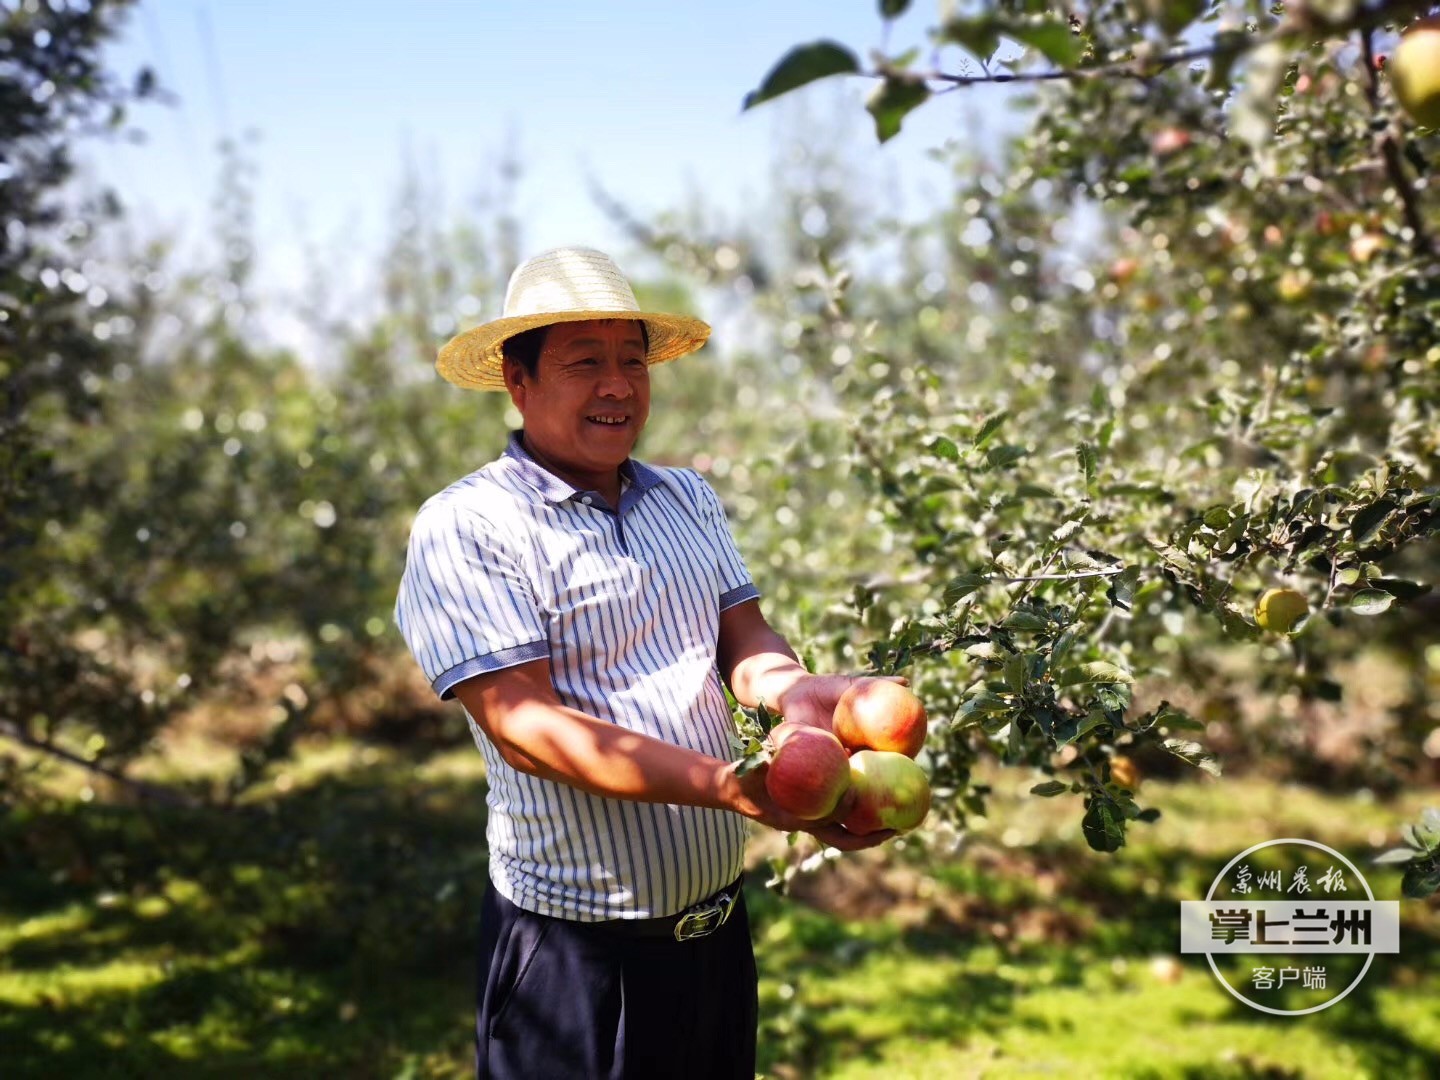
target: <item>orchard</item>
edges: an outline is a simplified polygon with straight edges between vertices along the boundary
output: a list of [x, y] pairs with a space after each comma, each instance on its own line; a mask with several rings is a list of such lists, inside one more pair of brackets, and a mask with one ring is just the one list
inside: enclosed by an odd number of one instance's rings
[[[725, 58], [726, 116], [779, 131], [766, 187], [736, 212], [710, 182], [669, 211], [587, 177], [645, 305], [700, 313], [718, 328], [704, 352], [656, 371], [642, 460], [699, 471], [719, 495], [766, 614], [812, 671], [862, 675], [823, 727], [735, 704], [734, 755], [796, 819], [889, 834], [874, 850], [842, 855], [802, 836], [756, 830], [745, 877], [760, 973], [762, 1066], [774, 1076], [979, 1074], [1428, 1076], [1440, 1073], [1440, 934], [1440, 479], [1440, 10], [1426, 0], [1044, 4], [1023, 0], [877, 1], [868, 38], [816, 7], [810, 28], [746, 67]], [[411, 519], [428, 495], [498, 454], [514, 418], [499, 395], [461, 395], [434, 376], [438, 344], [501, 309], [509, 270], [537, 244], [526, 218], [544, 201], [519, 148], [487, 153], [483, 196], [452, 212], [427, 167], [403, 167], [362, 298], [332, 294], [333, 265], [283, 304], [262, 287], [260, 144], [232, 137], [221, 148], [207, 255], [146, 227], [76, 170], [79, 146], [124, 136], [136, 116], [174, 100], [154, 71], [119, 71], [107, 54], [130, 19], [156, 40], [149, 4], [31, 0], [0, 6], [0, 749], [0, 1056], [8, 1074], [467, 1075], [472, 1066], [470, 955], [486, 868], [484, 770], [464, 716], [420, 678], [391, 620]], [[1243, 847], [1289, 833], [1337, 844], [1402, 911], [1402, 944], [1339, 1009], [1285, 1030], [1233, 1007], [1203, 965], [1175, 956], [1175, 914]], [[899, 181], [903, 149], [939, 119], [925, 199]], [[677, 41], [665, 54], [710, 60], [674, 4]], [[533, 53], [572, 65], [553, 26], [524, 39]], [[264, 332], [287, 319], [309, 328], [313, 354]], [[676, 84], [645, 84], [657, 105], [692, 101]], [[322, 91], [267, 73], [307, 102]]]

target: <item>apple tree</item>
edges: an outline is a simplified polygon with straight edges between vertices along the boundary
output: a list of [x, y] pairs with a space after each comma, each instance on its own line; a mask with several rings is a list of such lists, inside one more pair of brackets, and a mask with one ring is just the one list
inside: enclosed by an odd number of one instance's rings
[[[916, 109], [978, 109], [994, 84], [1021, 83], [1030, 91], [1028, 128], [991, 158], [952, 149], [954, 193], [941, 215], [898, 236], [900, 282], [864, 282], [831, 231], [765, 274], [782, 326], [782, 347], [810, 374], [809, 427], [774, 471], [794, 471], [832, 448], [862, 495], [867, 535], [835, 558], [851, 564], [848, 609], [824, 611], [808, 628], [844, 662], [909, 674], [941, 723], [928, 751], [942, 804], [958, 820], [985, 807], [970, 770], [983, 753], [1036, 771], [1035, 795], [1080, 798], [1086, 842], [1104, 852], [1123, 846], [1129, 822], [1158, 816], [1137, 804], [1135, 759], [1184, 762], [1218, 774], [1218, 763], [1200, 739], [1225, 733], [1226, 717], [1194, 713], [1216, 684], [1302, 703], [1344, 696], [1331, 666], [1381, 630], [1419, 655], [1436, 624], [1429, 598], [1440, 518], [1439, 219], [1429, 181], [1440, 135], [1399, 106], [1386, 57], [1408, 55], [1400, 33], [1424, 3], [1217, 5], [1162, 3], [1053, 6], [1011, 2], [945, 5], [927, 48], [860, 56], [833, 40], [798, 46], [745, 99], [750, 108], [823, 77], [871, 80], [866, 107], [882, 142]], [[667, 253], [734, 279], [737, 264], [672, 242]], [[1382, 752], [1413, 759], [1424, 730], [1403, 728]], [[881, 2], [887, 20], [910, 5]], [[761, 245], [727, 237], [735, 252]]]

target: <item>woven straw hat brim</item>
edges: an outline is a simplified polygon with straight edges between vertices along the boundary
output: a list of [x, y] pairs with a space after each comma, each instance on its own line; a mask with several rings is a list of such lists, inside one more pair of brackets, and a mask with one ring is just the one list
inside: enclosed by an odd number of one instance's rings
[[626, 319], [644, 321], [649, 341], [647, 363], [652, 366], [687, 355], [701, 348], [709, 338], [712, 329], [705, 322], [689, 316], [635, 311], [599, 310], [592, 309], [522, 315], [500, 318], [458, 335], [440, 349], [436, 364], [437, 372], [449, 382], [466, 389], [503, 391], [503, 344], [505, 340], [530, 329], [560, 323], [593, 320]]

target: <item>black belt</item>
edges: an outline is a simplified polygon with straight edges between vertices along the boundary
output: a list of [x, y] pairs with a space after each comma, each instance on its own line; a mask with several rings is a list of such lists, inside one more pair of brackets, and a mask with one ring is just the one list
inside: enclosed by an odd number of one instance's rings
[[628, 936], [662, 938], [672, 938], [677, 941], [686, 941], [708, 936], [727, 922], [741, 893], [743, 876], [715, 894], [676, 914], [654, 918], [607, 920], [592, 924], [604, 930]]

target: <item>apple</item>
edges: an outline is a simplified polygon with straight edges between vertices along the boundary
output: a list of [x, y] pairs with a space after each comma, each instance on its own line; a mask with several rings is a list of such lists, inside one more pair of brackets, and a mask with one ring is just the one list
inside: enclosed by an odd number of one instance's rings
[[913, 758], [924, 745], [927, 732], [927, 716], [923, 705], [913, 693], [900, 684], [878, 679], [863, 679], [852, 684], [840, 697], [832, 716], [832, 729], [846, 749], [891, 751]]
[[1133, 257], [1122, 257], [1116, 259], [1109, 268], [1109, 276], [1116, 284], [1122, 286], [1129, 282], [1136, 274], [1140, 268], [1140, 261]]
[[1403, 35], [1386, 68], [1398, 102], [1416, 123], [1426, 127], [1440, 127], [1440, 18], [1431, 18], [1418, 23]]
[[1189, 146], [1191, 142], [1191, 136], [1186, 129], [1172, 126], [1162, 129], [1153, 135], [1151, 139], [1151, 151], [1158, 157], [1167, 157], [1179, 152]]
[[930, 808], [931, 792], [928, 779], [923, 769], [904, 754], [877, 750], [860, 750], [851, 755], [849, 762], [850, 786], [854, 798], [852, 807], [841, 823], [847, 830], [860, 835], [888, 829], [903, 831], [915, 828], [924, 820]]
[[1284, 634], [1292, 632], [1296, 625], [1308, 615], [1310, 610], [1308, 601], [1305, 596], [1296, 590], [1285, 588], [1270, 588], [1261, 595], [1255, 609], [1255, 621], [1262, 629]]
[[1373, 232], [1367, 232], [1361, 234], [1353, 239], [1349, 247], [1349, 251], [1351, 258], [1360, 263], [1367, 263], [1386, 244], [1384, 235]]
[[1311, 278], [1308, 272], [1289, 268], [1282, 273], [1278, 281], [1277, 290], [1282, 299], [1292, 302], [1304, 299], [1310, 292]]
[[851, 783], [850, 763], [844, 747], [834, 735], [817, 727], [787, 720], [770, 732], [773, 747], [765, 778], [766, 791], [777, 806], [798, 818], [816, 820], [826, 817], [834, 811]]
[[1133, 759], [1123, 755], [1117, 755], [1110, 759], [1110, 771], [1111, 779], [1121, 787], [1132, 792], [1138, 790], [1141, 780], [1141, 772]]
[[774, 748], [778, 748], [789, 736], [795, 733], [810, 730], [818, 730], [812, 725], [794, 720], [784, 720], [771, 729], [768, 736]]

